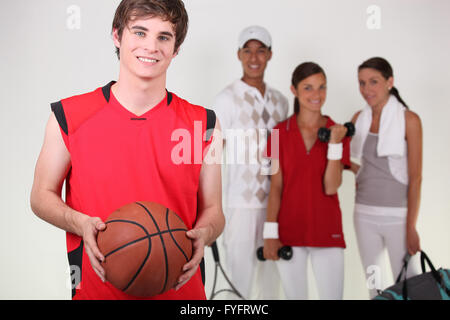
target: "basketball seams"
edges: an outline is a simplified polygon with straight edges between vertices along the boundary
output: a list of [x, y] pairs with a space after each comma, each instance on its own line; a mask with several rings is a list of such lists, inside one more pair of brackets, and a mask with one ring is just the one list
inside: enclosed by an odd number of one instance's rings
[[176, 246], [181, 252], [185, 258], [187, 263], [188, 260], [189, 262], [189, 258], [187, 256], [187, 255], [178, 243], [172, 233], [172, 230], [170, 229], [169, 220], [169, 210], [167, 207], [166, 212], [166, 221], [167, 229], [172, 239]]
[[135, 203], [137, 204], [143, 208], [148, 214], [152, 220], [158, 232], [158, 234], [160, 238], [164, 254], [165, 262], [165, 279], [163, 287], [160, 293], [164, 293], [167, 284], [168, 278], [168, 260], [167, 251], [163, 237], [161, 233], [161, 231], [155, 219], [149, 210], [142, 204], [138, 202]]
[[[150, 247], [147, 253], [146, 257], [145, 257], [143, 262], [137, 271], [128, 284], [122, 291], [126, 291], [131, 285], [135, 280], [141, 271], [143, 267], [144, 267], [147, 260], [150, 255], [151, 248]], [[148, 240], [150, 240], [149, 242], [151, 243], [151, 239]]]
[[139, 227], [143, 230], [146, 235], [146, 236], [135, 240], [117, 248], [113, 250], [106, 254], [105, 253], [105, 258], [116, 252], [121, 249], [125, 248], [127, 246], [140, 241], [144, 240], [148, 238], [149, 240], [149, 248], [151, 251], [151, 239], [150, 235], [144, 226], [134, 221], [127, 220], [121, 219], [117, 219], [115, 220], [111, 220], [106, 222], [106, 224], [112, 223], [115, 222], [120, 222], [133, 224]]
[[184, 224], [185, 224], [183, 220], [178, 214], [173, 211], [171, 211], [173, 215], [173, 216], [177, 217], [180, 221], [181, 222]]
[[[113, 286], [126, 293], [139, 296], [161, 294], [170, 289], [176, 282], [176, 278], [185, 262], [189, 260], [188, 255], [190, 247], [187, 242], [186, 233], [188, 229], [180, 217], [168, 208], [152, 202], [141, 201], [129, 204], [117, 210], [115, 214], [111, 214], [105, 224], [110, 226], [110, 232], [102, 238], [105, 244], [105, 258], [111, 259], [111, 270], [118, 271], [117, 266], [113, 267], [117, 260], [126, 263], [128, 252], [134, 252], [138, 249], [139, 255], [134, 260], [127, 273], [120, 275], [111, 274], [112, 280], [117, 282]], [[153, 282], [154, 277], [149, 274], [156, 266], [152, 263], [158, 261], [157, 274], [157, 281]], [[143, 281], [150, 281], [151, 291], [147, 290]], [[160, 243], [151, 239], [156, 236], [160, 237]], [[109, 264], [105, 262], [105, 268], [109, 268]], [[123, 235], [120, 230], [127, 230]], [[154, 265], [149, 270], [149, 265]], [[172, 256], [174, 260], [169, 261]]]
[[[112, 220], [107, 222], [107, 223], [116, 222], [121, 222], [133, 224], [139, 227], [144, 231], [147, 236], [148, 240], [148, 247], [146, 257], [145, 257], [143, 262], [140, 266], [135, 274], [131, 279], [127, 285], [122, 290], [122, 291], [126, 291], [135, 280], [144, 266], [150, 255], [151, 251], [152, 244], [151, 243], [151, 237], [148, 237], [149, 234], [145, 227], [140, 224], [136, 222], [122, 219], [118, 219], [116, 220]], [[120, 249], [118, 249], [113, 250], [116, 251]], [[133, 241], [134, 243], [137, 241]], [[111, 253], [112, 252], [108, 253], [111, 254]]]
[[[152, 237], [172, 232], [181, 232], [181, 231], [185, 232], [188, 230], [186, 229], [179, 228], [179, 229], [168, 230], [155, 233], [151, 234], [147, 233], [147, 235], [127, 243], [113, 250], [106, 254], [105, 253], [105, 258], [122, 249], [139, 242], [147, 239], [151, 239]], [[112, 220], [107, 222], [107, 224], [111, 222], [128, 222], [133, 223], [132, 221], [120, 220]], [[148, 243], [151, 245], [151, 242]]]

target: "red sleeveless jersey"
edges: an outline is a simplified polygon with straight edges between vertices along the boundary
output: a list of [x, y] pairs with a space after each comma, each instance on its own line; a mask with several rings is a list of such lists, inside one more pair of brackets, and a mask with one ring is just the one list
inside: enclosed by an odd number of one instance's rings
[[[138, 117], [123, 107], [116, 99], [111, 91], [112, 82], [105, 86], [89, 93], [65, 99], [51, 105], [59, 124], [64, 141], [71, 156], [71, 168], [66, 179], [66, 202], [71, 208], [93, 217], [99, 217], [104, 221], [111, 213], [125, 204], [137, 201], [150, 201], [160, 203], [178, 214], [190, 230], [195, 225], [197, 213], [197, 193], [199, 185], [199, 178], [203, 157], [211, 139], [205, 139], [207, 128], [214, 128], [215, 116], [213, 112], [202, 107], [193, 105], [169, 92], [160, 103], [144, 114]], [[76, 289], [72, 290], [73, 299], [139, 299], [126, 294], [107, 283], [103, 283], [93, 270], [83, 247], [82, 238], [67, 232], [67, 247], [69, 260], [75, 281], [77, 271], [81, 271], [81, 282], [75, 283]], [[172, 290], [150, 299], [206, 299], [200, 269], [187, 284], [177, 291]], [[180, 142], [188, 142], [189, 147], [180, 152]], [[180, 154], [183, 160], [180, 164]]]

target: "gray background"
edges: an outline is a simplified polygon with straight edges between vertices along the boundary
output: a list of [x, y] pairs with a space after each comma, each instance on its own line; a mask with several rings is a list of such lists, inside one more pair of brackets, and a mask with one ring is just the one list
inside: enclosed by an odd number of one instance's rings
[[[175, 58], [169, 70], [167, 88], [194, 103], [210, 107], [216, 94], [226, 85], [241, 75], [241, 66], [236, 57], [237, 37], [241, 29], [252, 24], [260, 24], [270, 30], [274, 41], [273, 56], [266, 73], [267, 82], [281, 91], [292, 101], [289, 85], [292, 72], [300, 62], [315, 61], [325, 69], [328, 79], [328, 98], [323, 110], [341, 123], [347, 121], [365, 104], [358, 90], [356, 67], [371, 56], [383, 56], [393, 64], [396, 85], [404, 99], [422, 119], [424, 131], [424, 157], [422, 199], [418, 226], [422, 246], [437, 266], [450, 266], [450, 236], [449, 163], [448, 122], [450, 118], [450, 92], [448, 88], [449, 62], [450, 0], [393, 0], [389, 1], [343, 0], [302, 1], [298, 0], [185, 0], [190, 19], [190, 29], [179, 56]], [[0, 139], [1, 146], [0, 167], [0, 299], [70, 299], [64, 232], [36, 218], [30, 210], [29, 199], [35, 163], [42, 145], [45, 125], [50, 113], [49, 103], [65, 97], [90, 91], [118, 77], [118, 64], [110, 34], [113, 16], [119, 1], [103, 0], [89, 1], [83, 0], [0, 1], [0, 30], [1, 34], [0, 85], [1, 90]], [[347, 246], [345, 253], [345, 299], [366, 299], [368, 295], [353, 228], [354, 176], [346, 171], [343, 185], [339, 191]], [[381, 29], [369, 29], [366, 22], [371, 16], [366, 9], [374, 4], [380, 7]], [[70, 29], [67, 23], [73, 17], [66, 11], [73, 4], [80, 9], [80, 29]], [[212, 252], [206, 249], [208, 297], [213, 276]], [[311, 298], [317, 297], [311, 274]]]

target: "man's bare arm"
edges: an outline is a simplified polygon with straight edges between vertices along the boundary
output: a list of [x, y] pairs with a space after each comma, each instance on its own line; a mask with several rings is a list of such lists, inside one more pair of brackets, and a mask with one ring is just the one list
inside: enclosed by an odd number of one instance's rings
[[104, 282], [104, 271], [99, 262], [104, 259], [96, 244], [96, 235], [99, 230], [104, 230], [106, 226], [99, 218], [93, 218], [86, 215], [71, 208], [62, 200], [61, 195], [62, 186], [71, 166], [71, 161], [70, 154], [65, 145], [56, 118], [52, 112], [46, 126], [44, 142], [35, 168], [34, 179], [30, 198], [30, 202], [32, 210], [38, 217], [51, 224], [59, 228], [82, 237], [83, 237], [85, 248], [94, 269]]
[[[222, 232], [225, 224], [225, 220], [222, 208], [222, 190], [221, 173], [222, 149], [223, 145], [221, 135], [217, 133], [220, 132], [220, 125], [217, 119], [212, 140], [208, 152], [203, 162], [200, 174], [198, 197], [198, 214], [196, 223], [192, 230], [187, 232], [187, 236], [193, 240], [193, 246], [194, 250], [192, 258], [182, 269], [186, 272], [180, 278], [176, 289], [178, 289], [186, 283], [195, 273], [204, 255], [204, 247], [213, 243]], [[212, 152], [219, 152], [214, 157], [210, 157]], [[209, 160], [213, 158], [217, 160], [212, 163]]]

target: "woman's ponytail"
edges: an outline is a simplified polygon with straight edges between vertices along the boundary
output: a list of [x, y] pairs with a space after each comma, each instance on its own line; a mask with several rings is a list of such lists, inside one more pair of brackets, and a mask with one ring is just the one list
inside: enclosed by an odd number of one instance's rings
[[400, 95], [396, 87], [392, 87], [390, 91], [390, 94], [394, 95], [400, 103], [406, 107], [408, 110], [409, 108], [407, 104], [406, 104], [400, 96]]
[[294, 113], [297, 114], [298, 114], [300, 110], [300, 106], [299, 101], [297, 97], [295, 97], [294, 100]]

